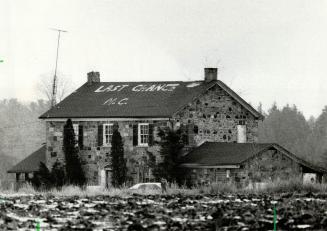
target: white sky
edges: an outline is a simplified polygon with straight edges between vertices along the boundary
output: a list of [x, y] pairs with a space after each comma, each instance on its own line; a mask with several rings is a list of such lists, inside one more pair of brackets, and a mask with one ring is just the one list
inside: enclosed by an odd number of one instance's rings
[[86, 73], [92, 70], [100, 72], [102, 81], [133, 81], [196, 80], [203, 79], [203, 66], [218, 66], [220, 79], [241, 95], [246, 100], [256, 107], [261, 100], [266, 111], [275, 100], [278, 105], [295, 104], [307, 117], [311, 115], [318, 116], [327, 102], [327, 1], [297, 0], [292, 1], [278, 0], [242, 0], [236, 1], [180, 0], [176, 1], [162, 0], [132, 0], [48, 1], [44, 0], [33, 1], [0, 0], [0, 61], [0, 99], [15, 97], [23, 101], [35, 100], [41, 96], [36, 89], [36, 83], [46, 76], [53, 76], [57, 34], [48, 28], [60, 28], [70, 31], [62, 35], [58, 67], [58, 71], [71, 81], [74, 89], [78, 87], [86, 81]]

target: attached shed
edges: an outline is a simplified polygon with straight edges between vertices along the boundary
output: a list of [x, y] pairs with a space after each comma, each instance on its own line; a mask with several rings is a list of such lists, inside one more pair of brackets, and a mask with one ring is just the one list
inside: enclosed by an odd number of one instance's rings
[[12, 173], [16, 174], [16, 182], [18, 183], [28, 181], [30, 180], [34, 173], [38, 171], [39, 169], [40, 162], [46, 163], [46, 147], [44, 144], [43, 146], [31, 154], [14, 166], [9, 170], [8, 169], [8, 173]]
[[211, 142], [205, 142], [181, 158], [181, 167], [191, 169], [189, 179], [194, 184], [202, 184], [214, 182], [234, 181], [243, 185], [247, 185], [251, 182], [262, 182], [280, 179], [288, 179], [291, 177], [302, 176], [305, 182], [307, 177], [311, 176], [310, 181], [322, 182], [323, 175], [327, 172], [324, 168], [318, 167], [304, 160], [277, 144], [273, 143], [233, 143]]

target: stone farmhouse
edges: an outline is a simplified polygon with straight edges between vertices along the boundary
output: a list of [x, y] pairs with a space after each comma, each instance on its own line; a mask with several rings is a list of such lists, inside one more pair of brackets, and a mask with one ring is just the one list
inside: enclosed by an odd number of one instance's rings
[[34, 172], [38, 170], [39, 161], [43, 161], [50, 169], [57, 159], [64, 162], [63, 143], [63, 127], [68, 118], [72, 119], [80, 156], [89, 184], [106, 186], [110, 186], [111, 178], [110, 148], [113, 129], [113, 125], [117, 123], [124, 142], [124, 150], [127, 161], [129, 184], [140, 182], [154, 181], [150, 164], [153, 159], [157, 162], [161, 161], [158, 130], [168, 127], [172, 129], [177, 129], [183, 127], [186, 135], [184, 152], [181, 156], [181, 167], [188, 168], [190, 173], [187, 177], [195, 184], [234, 180], [245, 185], [251, 182], [273, 180], [279, 178], [288, 178], [293, 175], [302, 175], [305, 180], [320, 181], [326, 170], [315, 166], [301, 159], [278, 144], [258, 144], [258, 122], [264, 119], [262, 115], [225, 84], [217, 78], [218, 72], [217, 68], [204, 68], [204, 79], [190, 82], [173, 81], [161, 82], [101, 82], [99, 72], [91, 72], [87, 74], [87, 82], [55, 106], [39, 117], [46, 122], [46, 130], [45, 145], [12, 168], [9, 172], [16, 174], [17, 181], [28, 180]]

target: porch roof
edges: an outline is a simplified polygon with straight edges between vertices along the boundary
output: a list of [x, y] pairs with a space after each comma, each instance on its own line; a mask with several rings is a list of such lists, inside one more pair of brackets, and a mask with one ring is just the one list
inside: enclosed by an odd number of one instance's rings
[[45, 163], [46, 159], [46, 145], [43, 145], [43, 146], [31, 154], [7, 171], [9, 173], [30, 173], [35, 172], [39, 170], [39, 166], [40, 162], [41, 162]]

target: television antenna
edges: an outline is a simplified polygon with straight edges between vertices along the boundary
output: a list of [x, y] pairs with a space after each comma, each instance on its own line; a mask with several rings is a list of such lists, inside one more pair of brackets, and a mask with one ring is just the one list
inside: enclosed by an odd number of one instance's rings
[[52, 89], [51, 108], [55, 106], [56, 105], [56, 101], [57, 85], [57, 71], [58, 57], [59, 51], [60, 37], [61, 33], [63, 33], [67, 32], [67, 31], [55, 28], [50, 28], [50, 29], [58, 32], [57, 47], [56, 55], [55, 68], [54, 76], [53, 80]]

